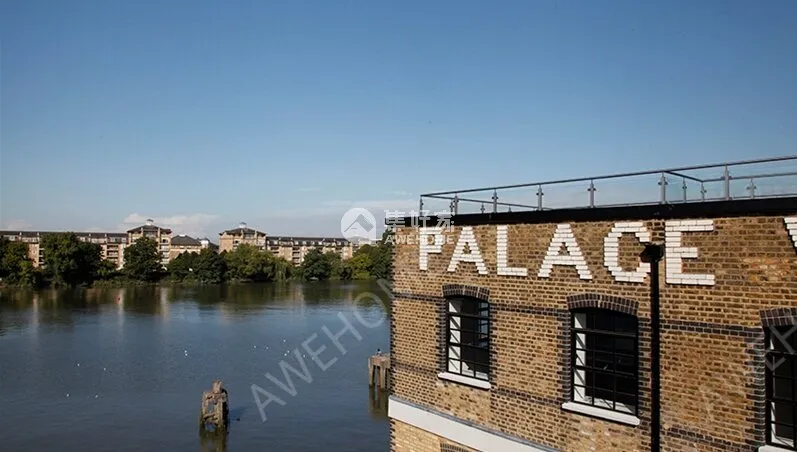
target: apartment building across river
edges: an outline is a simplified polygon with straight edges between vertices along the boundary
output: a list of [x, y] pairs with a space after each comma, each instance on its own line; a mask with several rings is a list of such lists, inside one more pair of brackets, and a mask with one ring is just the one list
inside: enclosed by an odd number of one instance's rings
[[262, 250], [266, 250], [278, 257], [284, 258], [295, 265], [299, 265], [303, 262], [306, 255], [311, 249], [319, 249], [323, 252], [335, 252], [340, 254], [343, 260], [350, 259], [358, 246], [343, 238], [317, 237], [287, 236], [269, 236], [264, 232], [248, 227], [246, 223], [241, 222], [236, 228], [220, 232], [219, 245], [220, 252], [236, 250], [240, 244], [246, 244], [254, 246]]
[[[148, 219], [145, 224], [130, 229], [125, 233], [103, 232], [75, 232], [79, 239], [100, 245], [102, 259], [112, 262], [120, 269], [124, 265], [124, 249], [140, 238], [145, 237], [152, 239], [158, 244], [158, 250], [161, 256], [161, 262], [164, 266], [177, 256], [185, 252], [199, 252], [203, 249], [208, 248], [217, 252], [232, 251], [242, 244], [248, 244], [287, 260], [295, 265], [300, 265], [309, 251], [314, 248], [327, 252], [332, 251], [340, 254], [343, 260], [349, 259], [358, 247], [344, 238], [315, 237], [268, 236], [265, 232], [250, 228], [243, 222], [236, 228], [220, 232], [218, 245], [207, 238], [195, 238], [182, 234], [174, 235], [172, 229], [156, 225], [153, 220]], [[41, 237], [54, 232], [44, 231], [0, 231], [0, 235], [12, 241], [21, 241], [28, 244], [29, 256], [35, 266], [44, 266], [44, 254], [40, 244]]]
[[[123, 265], [124, 259], [124, 250], [129, 242], [129, 235], [125, 233], [91, 232], [77, 232], [76, 234], [80, 240], [100, 245], [101, 251], [101, 258], [114, 263], [119, 269]], [[41, 237], [55, 232], [43, 231], [0, 231], [0, 236], [12, 241], [20, 241], [28, 245], [28, 256], [36, 267], [44, 265], [44, 253], [40, 243]]]

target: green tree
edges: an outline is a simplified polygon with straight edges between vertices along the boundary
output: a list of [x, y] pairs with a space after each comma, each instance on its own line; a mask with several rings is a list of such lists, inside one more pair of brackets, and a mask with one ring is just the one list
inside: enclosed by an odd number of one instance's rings
[[109, 280], [119, 276], [120, 272], [119, 271], [114, 263], [106, 260], [102, 260], [98, 266], [96, 278], [104, 280]]
[[265, 281], [273, 279], [274, 266], [272, 262], [273, 256], [269, 253], [262, 251], [253, 245], [245, 244], [241, 244], [234, 250], [226, 253], [224, 257], [228, 268], [228, 274], [231, 279], [250, 281]]
[[207, 248], [200, 251], [194, 262], [193, 273], [196, 279], [201, 282], [214, 284], [222, 282], [225, 277], [226, 266], [225, 259], [215, 252]]
[[371, 278], [378, 279], [388, 279], [392, 278], [392, 264], [394, 236], [392, 231], [385, 231], [380, 241], [374, 246], [369, 244], [361, 246], [345, 264], [342, 274], [349, 275], [353, 279], [367, 279]]
[[43, 284], [43, 278], [40, 270], [34, 266], [33, 261], [29, 258], [28, 253], [29, 247], [25, 242], [17, 241], [10, 241], [4, 237], [0, 237], [0, 278], [7, 283], [30, 287], [37, 287]]
[[26, 260], [21, 263], [19, 270], [19, 272], [16, 277], [16, 284], [26, 287], [30, 287], [37, 288], [45, 284], [44, 277], [40, 269], [36, 268], [31, 260]]
[[90, 284], [96, 278], [101, 260], [101, 249], [99, 245], [81, 241], [76, 234], [69, 232], [48, 234], [42, 237], [40, 245], [44, 254], [44, 272], [54, 285], [76, 286], [82, 284]]
[[281, 257], [273, 257], [271, 261], [273, 269], [271, 273], [273, 274], [273, 279], [281, 281], [291, 278], [294, 268], [291, 262]]
[[350, 279], [361, 280], [371, 278], [370, 271], [370, 256], [364, 253], [355, 253], [345, 264], [347, 273]]
[[313, 248], [306, 253], [301, 268], [302, 275], [304, 279], [309, 280], [317, 279], [320, 280], [328, 280], [333, 274], [333, 265], [331, 259], [323, 253], [317, 248]]
[[328, 263], [330, 270], [330, 279], [345, 279], [343, 277], [345, 273], [341, 255], [334, 251], [329, 251], [323, 254], [325, 259]]
[[199, 255], [197, 253], [185, 252], [178, 255], [178, 256], [171, 260], [167, 267], [167, 270], [173, 280], [180, 281], [188, 281], [194, 279], [194, 268], [196, 265], [196, 261]]
[[141, 237], [124, 250], [124, 273], [129, 277], [136, 280], [152, 282], [158, 280], [162, 273], [161, 256], [158, 250], [158, 244], [155, 240], [148, 237]]
[[369, 275], [373, 278], [389, 278], [392, 265], [391, 261], [392, 257], [392, 252], [387, 246], [379, 244], [375, 246], [371, 245], [364, 245], [358, 249], [353, 258], [362, 255], [367, 263], [367, 270]]
[[19, 241], [10, 241], [4, 237], [0, 237], [0, 277], [14, 283], [21, 270], [23, 263], [30, 260], [28, 256], [28, 247], [27, 243]]

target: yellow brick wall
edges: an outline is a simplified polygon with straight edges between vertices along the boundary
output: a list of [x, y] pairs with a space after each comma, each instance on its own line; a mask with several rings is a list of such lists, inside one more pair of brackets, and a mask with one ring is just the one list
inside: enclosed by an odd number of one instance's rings
[[[539, 444], [571, 451], [604, 450], [647, 450], [649, 438], [650, 403], [649, 344], [650, 336], [649, 277], [642, 283], [616, 282], [604, 264], [604, 238], [613, 226], [613, 222], [569, 223], [594, 278], [582, 281], [573, 267], [555, 266], [549, 279], [536, 276], [557, 224], [518, 224], [508, 226], [508, 266], [529, 268], [527, 278], [496, 275], [496, 225], [473, 226], [489, 275], [478, 275], [475, 264], [461, 261], [455, 273], [447, 271], [461, 227], [454, 225], [441, 254], [429, 254], [427, 271], [420, 270], [418, 240], [398, 241], [394, 252], [393, 357], [393, 395]], [[714, 287], [666, 284], [664, 260], [661, 264], [662, 450], [752, 450], [750, 444], [761, 440], [761, 430], [754, 414], [756, 407], [748, 396], [764, 379], [749, 367], [750, 354], [764, 336], [759, 311], [770, 308], [797, 306], [797, 254], [781, 216], [714, 219], [713, 232], [683, 232], [682, 246], [698, 246], [698, 259], [683, 259], [683, 273], [713, 273], [717, 279]], [[627, 426], [561, 410], [566, 399], [564, 365], [569, 358], [569, 342], [563, 342], [562, 333], [568, 320], [566, 296], [585, 293], [599, 293], [638, 301], [640, 325], [640, 426]], [[478, 389], [438, 379], [442, 306], [442, 285], [461, 284], [489, 288], [493, 322], [491, 326], [491, 390]], [[622, 235], [619, 260], [626, 271], [636, 268], [643, 245], [631, 234]], [[665, 241], [665, 221], [643, 221], [655, 241]], [[403, 427], [394, 432], [394, 450], [412, 450], [401, 446]], [[402, 227], [395, 233], [415, 236], [418, 228]], [[421, 438], [417, 432], [406, 433], [413, 438]]]
[[449, 450], [459, 452], [475, 452], [474, 449], [469, 448], [437, 436], [420, 429], [399, 421], [391, 420], [391, 424], [392, 452], [441, 452], [441, 447], [445, 445], [455, 446]]

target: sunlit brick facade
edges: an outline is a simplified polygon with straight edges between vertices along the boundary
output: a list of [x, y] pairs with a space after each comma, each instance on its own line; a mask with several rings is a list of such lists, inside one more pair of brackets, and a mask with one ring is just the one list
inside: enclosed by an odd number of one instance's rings
[[[394, 255], [395, 278], [391, 341], [392, 379], [390, 411], [393, 451], [649, 451], [657, 430], [662, 451], [778, 451], [795, 449], [795, 381], [797, 325], [797, 197], [777, 199], [709, 202], [694, 204], [580, 209], [453, 216], [451, 231], [413, 226], [410, 218], [395, 232], [421, 239], [397, 242]], [[660, 333], [660, 372], [653, 376], [652, 342], [654, 330]], [[664, 258], [652, 264], [640, 255], [650, 244], [663, 246]], [[660, 424], [653, 425], [653, 381], [660, 382]], [[653, 329], [651, 299], [658, 293], [660, 321]], [[660, 275], [657, 291], [652, 288], [654, 270]]]

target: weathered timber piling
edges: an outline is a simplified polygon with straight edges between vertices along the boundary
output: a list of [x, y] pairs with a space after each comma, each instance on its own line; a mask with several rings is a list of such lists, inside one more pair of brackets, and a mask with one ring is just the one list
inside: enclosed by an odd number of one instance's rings
[[370, 387], [376, 386], [378, 389], [385, 390], [389, 389], [390, 355], [387, 355], [379, 353], [370, 357], [368, 362], [369, 382]]
[[217, 429], [226, 429], [229, 421], [228, 395], [226, 389], [223, 388], [221, 380], [214, 380], [211, 391], [205, 391], [202, 396], [201, 410], [200, 415], [200, 427], [203, 428], [208, 425], [212, 425]]

